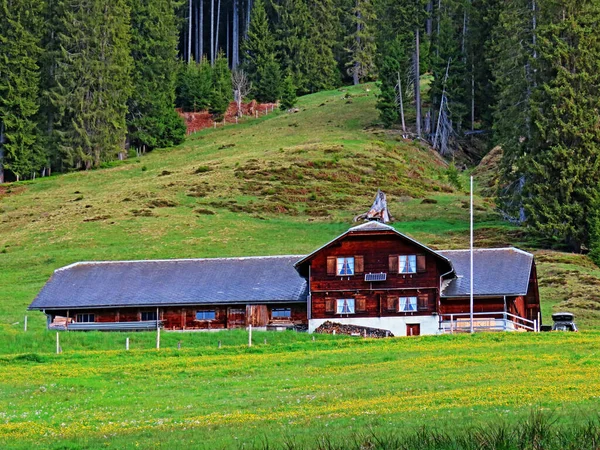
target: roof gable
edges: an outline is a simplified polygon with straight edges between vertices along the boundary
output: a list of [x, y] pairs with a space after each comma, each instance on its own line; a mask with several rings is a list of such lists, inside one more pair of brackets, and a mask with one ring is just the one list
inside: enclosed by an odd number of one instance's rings
[[349, 236], [357, 235], [382, 234], [387, 234], [396, 236], [407, 241], [420, 248], [424, 251], [433, 255], [447, 264], [452, 274], [452, 266], [449, 259], [445, 256], [433, 250], [421, 243], [408, 236], [397, 231], [394, 227], [375, 221], [371, 221], [360, 225], [352, 227], [345, 232], [298, 261], [295, 266], [299, 273], [303, 276], [307, 276], [308, 272], [307, 268], [309, 263], [317, 254], [341, 240]]

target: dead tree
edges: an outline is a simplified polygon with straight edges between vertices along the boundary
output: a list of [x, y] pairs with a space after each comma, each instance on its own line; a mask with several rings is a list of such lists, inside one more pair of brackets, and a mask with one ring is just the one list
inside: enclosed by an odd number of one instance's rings
[[245, 72], [237, 69], [232, 71], [232, 83], [234, 91], [234, 100], [236, 103], [236, 115], [241, 118], [242, 114], [242, 110], [241, 105], [243, 100], [249, 93], [251, 89], [251, 83], [248, 78]]
[[454, 133], [451, 120], [449, 116], [448, 101], [446, 93], [446, 84], [449, 72], [449, 68], [452, 58], [449, 58], [444, 79], [437, 124], [433, 144], [433, 148], [437, 150], [440, 154], [444, 156], [452, 152], [449, 145], [449, 139]]
[[367, 213], [361, 214], [355, 217], [354, 220], [356, 222], [360, 220], [376, 221], [384, 223], [388, 223], [393, 219], [389, 213], [386, 197], [382, 191], [378, 189], [374, 202], [370, 209]]
[[403, 98], [403, 92], [402, 90], [401, 75], [398, 71], [397, 76], [398, 82], [395, 87], [396, 91], [396, 105], [398, 106], [401, 117], [402, 129], [403, 133], [403, 137], [406, 138], [406, 129], [404, 113]]

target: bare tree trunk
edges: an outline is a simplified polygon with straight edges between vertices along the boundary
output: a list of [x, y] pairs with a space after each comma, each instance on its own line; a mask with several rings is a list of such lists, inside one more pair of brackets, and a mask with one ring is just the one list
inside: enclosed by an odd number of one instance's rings
[[433, 4], [433, 0], [429, 0], [426, 7], [426, 10], [428, 14], [428, 17], [426, 21], [426, 32], [427, 36], [431, 36], [432, 32], [432, 20]]
[[211, 46], [210, 53], [210, 60], [212, 66], [214, 63], [215, 56], [214, 49], [215, 49], [214, 44], [214, 6], [215, 0], [211, 0], [211, 25], [210, 42]]
[[227, 13], [226, 24], [227, 22], [226, 29], [226, 57], [228, 62], [229, 62], [229, 58], [230, 40], [230, 31], [229, 16], [229, 12]]
[[403, 134], [406, 135], [406, 129], [404, 112], [403, 103], [403, 93], [401, 81], [401, 76], [399, 71], [398, 73], [398, 90], [401, 119]]
[[193, 8], [192, 0], [188, 0], [189, 5], [188, 10], [188, 63], [191, 63], [192, 59], [192, 39], [193, 41], [192, 24]]
[[421, 138], [421, 106], [420, 83], [420, 31], [418, 25], [415, 30], [415, 56], [414, 60], [415, 68], [415, 92], [416, 114], [416, 129], [418, 138]]
[[196, 25], [195, 30], [195, 58], [196, 62], [200, 62], [201, 54], [199, 45], [200, 37], [200, 30], [199, 5], [200, 4], [196, 3], [195, 14], [195, 21]]
[[218, 40], [219, 42], [219, 32], [220, 16], [221, 4], [221, 0], [218, 0], [217, 16], [216, 23], [215, 47], [214, 51], [215, 57], [215, 59], [218, 55], [219, 45]]
[[474, 64], [472, 61], [471, 68], [471, 128], [472, 132], [474, 130], [475, 118], [475, 85], [474, 68]]
[[238, 0], [233, 0], [233, 32], [232, 41], [233, 45], [232, 52], [232, 69], [236, 69], [239, 63], [239, 7]]
[[199, 45], [200, 57], [199, 61], [201, 61], [204, 55], [204, 44], [203, 40], [204, 36], [203, 24], [204, 20], [203, 1], [205, 0], [200, 0], [199, 11], [200, 9], [200, 15], [198, 24], [199, 26]]
[[252, 4], [252, 0], [247, 0], [247, 4], [246, 21], [245, 31], [244, 36], [247, 37], [250, 24], [251, 14]]

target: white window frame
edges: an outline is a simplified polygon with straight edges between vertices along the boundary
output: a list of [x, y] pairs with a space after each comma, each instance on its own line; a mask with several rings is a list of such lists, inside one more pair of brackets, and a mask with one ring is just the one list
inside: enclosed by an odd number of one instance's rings
[[[214, 310], [197, 310], [195, 315], [196, 319], [194, 320], [202, 320], [206, 321], [211, 320], [215, 320], [216, 318], [216, 311]], [[198, 315], [200, 314], [204, 314], [207, 313], [212, 313], [214, 317], [210, 318], [199, 318]]]
[[417, 255], [399, 255], [399, 274], [412, 274], [417, 273]]
[[[354, 308], [356, 307], [355, 300], [354, 298], [350, 298], [348, 299], [336, 299], [336, 314], [340, 315], [349, 314], [355, 314], [356, 309]], [[344, 305], [346, 305], [348, 311], [344, 311]]]
[[[272, 319], [291, 319], [292, 313], [291, 308], [273, 308], [271, 311], [271, 315]], [[276, 315], [276, 313], [284, 312], [286, 314], [284, 315]]]
[[[399, 297], [398, 308], [399, 308], [399, 312], [418, 312], [417, 296], [409, 296], [407, 297]], [[413, 306], [413, 309], [406, 309], [407, 305], [409, 307]]]
[[[355, 259], [352, 255], [352, 257], [336, 257], [336, 276], [353, 276], [355, 273]], [[349, 270], [350, 269], [351, 273], [342, 273], [344, 266], [347, 261]]]
[[[93, 313], [80, 313], [79, 315], [78, 313], [76, 318], [78, 323], [95, 323], [95, 314]], [[86, 316], [87, 320], [83, 320], [84, 316]]]

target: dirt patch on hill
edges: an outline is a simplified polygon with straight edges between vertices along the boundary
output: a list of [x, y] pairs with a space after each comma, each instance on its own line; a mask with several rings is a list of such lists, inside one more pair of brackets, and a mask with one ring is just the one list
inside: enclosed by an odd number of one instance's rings
[[[236, 119], [238, 110], [236, 102], [231, 102], [222, 120], [215, 123], [214, 116], [207, 111], [191, 112], [184, 112], [180, 109], [176, 110], [184, 120], [187, 128], [187, 135], [207, 128], [218, 126], [222, 126], [226, 123], [236, 123]], [[257, 117], [262, 116], [274, 111], [278, 106], [274, 103], [260, 103], [254, 101], [247, 103], [242, 103], [241, 110], [242, 117]]]
[[21, 193], [21, 192], [25, 191], [25, 187], [21, 186], [17, 187], [7, 186], [0, 186], [0, 199], [7, 196]]

